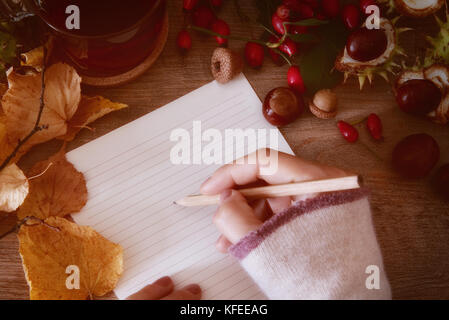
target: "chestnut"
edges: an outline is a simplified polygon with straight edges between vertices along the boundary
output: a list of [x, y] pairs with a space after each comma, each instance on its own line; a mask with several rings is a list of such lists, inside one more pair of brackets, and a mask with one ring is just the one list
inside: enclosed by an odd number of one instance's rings
[[289, 88], [285, 87], [279, 87], [270, 91], [265, 98], [263, 105], [263, 115], [269, 123], [275, 126], [282, 126], [290, 123], [296, 120], [301, 114], [305, 108], [303, 97]]
[[424, 79], [413, 79], [407, 81], [397, 88], [396, 99], [398, 106], [405, 112], [417, 115], [425, 115], [434, 110], [437, 109], [441, 102], [442, 94], [440, 90], [432, 81]]
[[449, 201], [449, 163], [448, 163], [444, 165], [437, 171], [437, 172], [433, 180], [436, 191], [440, 194], [447, 200]]
[[348, 55], [353, 59], [358, 61], [365, 62], [373, 60], [381, 56], [387, 49], [388, 41], [386, 33], [381, 29], [374, 29], [360, 28], [350, 34], [347, 40], [346, 47]]
[[432, 136], [423, 133], [421, 134], [415, 134], [408, 136], [398, 143], [394, 149], [392, 159], [394, 169], [403, 176], [409, 178], [422, 178], [428, 175], [438, 161], [440, 156], [440, 150], [438, 144]]

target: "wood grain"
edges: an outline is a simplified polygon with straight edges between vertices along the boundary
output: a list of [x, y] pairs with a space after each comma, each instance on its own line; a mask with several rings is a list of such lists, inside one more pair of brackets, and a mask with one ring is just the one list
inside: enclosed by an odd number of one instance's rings
[[[438, 140], [442, 153], [440, 164], [449, 162], [449, 126], [441, 126], [404, 114], [398, 110], [389, 85], [377, 79], [372, 86], [359, 93], [357, 81], [351, 80], [345, 85], [339, 86], [336, 91], [340, 100], [340, 111], [337, 118], [351, 121], [363, 118], [375, 111], [384, 121], [385, 142], [375, 143], [360, 124], [360, 141], [352, 146], [343, 140], [336, 127], [336, 120], [319, 120], [309, 113], [281, 130], [297, 155], [347, 169], [362, 174], [366, 185], [370, 188], [374, 223], [384, 257], [387, 273], [392, 285], [394, 299], [449, 299], [449, 204], [440, 199], [430, 188], [430, 178], [417, 181], [407, 180], [399, 177], [391, 170], [390, 159], [393, 147], [401, 139], [409, 134], [423, 132], [430, 134]], [[100, 94], [110, 99], [129, 104], [130, 108], [109, 115], [94, 123], [95, 132], [84, 130], [67, 148], [71, 150], [107, 133], [213, 80], [209, 68], [210, 58], [216, 42], [212, 39], [195, 34], [192, 50], [185, 56], [179, 55], [175, 43], [177, 32], [182, 27], [183, 19], [180, 0], [170, 2], [170, 30], [168, 42], [161, 56], [148, 72], [138, 79], [121, 87], [110, 89], [83, 88], [85, 94]], [[0, 299], [28, 299], [28, 290], [18, 253], [18, 243], [15, 235], [10, 235], [0, 241]], [[260, 71], [246, 68], [244, 72], [261, 99], [275, 86], [285, 86], [287, 66], [277, 67], [268, 58]], [[230, 25], [234, 34], [240, 36], [257, 35], [257, 30], [242, 23], [235, 11], [232, 1], [226, 1], [220, 14]], [[20, 163], [22, 168], [29, 168], [33, 163], [47, 158], [60, 148], [60, 142], [52, 141], [33, 149]], [[256, 13], [251, 1], [241, 1], [244, 12], [251, 17]], [[231, 41], [230, 47], [242, 53], [244, 43]], [[413, 47], [419, 47], [412, 36], [407, 45]]]

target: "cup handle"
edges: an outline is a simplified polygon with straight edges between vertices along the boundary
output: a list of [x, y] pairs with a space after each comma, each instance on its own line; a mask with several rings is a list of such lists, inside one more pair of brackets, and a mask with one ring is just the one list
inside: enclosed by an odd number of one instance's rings
[[32, 12], [27, 9], [27, 0], [0, 0], [0, 18], [2, 18], [14, 21], [19, 21], [27, 17], [34, 15]]

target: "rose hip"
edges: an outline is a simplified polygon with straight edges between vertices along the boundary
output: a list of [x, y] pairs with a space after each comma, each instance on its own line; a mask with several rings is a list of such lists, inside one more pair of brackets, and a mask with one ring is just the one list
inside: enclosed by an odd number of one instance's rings
[[260, 44], [253, 42], [248, 42], [245, 47], [245, 57], [248, 64], [250, 66], [254, 68], [258, 68], [262, 66], [264, 59], [264, 47]]
[[297, 53], [298, 49], [297, 45], [294, 41], [289, 38], [286, 38], [284, 42], [279, 46], [279, 50], [285, 53], [290, 57], [291, 57]]
[[362, 13], [366, 14], [366, 10], [368, 6], [374, 5], [378, 5], [377, 4], [376, 0], [360, 0], [359, 3], [360, 8], [362, 12]]
[[282, 3], [282, 4], [286, 6], [291, 10], [295, 12], [299, 12], [299, 7], [300, 1], [298, 0], [283, 0]]
[[300, 3], [299, 5], [299, 9], [298, 13], [300, 18], [303, 19], [310, 19], [314, 17], [315, 13], [312, 7], [308, 4], [304, 3]]
[[314, 11], [318, 9], [319, 8], [319, 4], [318, 0], [303, 0], [301, 1], [309, 5]]
[[342, 14], [343, 21], [347, 29], [351, 30], [356, 28], [359, 26], [360, 22], [360, 11], [358, 7], [352, 4], [348, 4], [350, 5], [346, 5], [343, 9]]
[[191, 48], [192, 42], [191, 36], [187, 30], [183, 29], [178, 33], [177, 40], [177, 44], [178, 48], [185, 52], [186, 51], [187, 51]]
[[194, 25], [203, 28], [209, 29], [214, 21], [215, 19], [215, 15], [213, 12], [209, 7], [205, 6], [198, 6], [194, 11], [192, 15], [192, 20]]
[[376, 114], [373, 113], [368, 116], [366, 124], [369, 131], [372, 137], [376, 140], [382, 140], [382, 132], [383, 128], [382, 123], [380, 119]]
[[198, 4], [199, 0], [183, 0], [183, 9], [187, 11], [189, 11], [191, 10]]
[[355, 143], [358, 139], [359, 134], [356, 128], [350, 124], [344, 121], [338, 121], [337, 125], [341, 133], [346, 140], [351, 143]]
[[324, 15], [330, 18], [333, 18], [339, 15], [340, 7], [340, 1], [338, 0], [322, 0], [321, 6], [322, 6], [323, 11]]
[[304, 82], [300, 72], [300, 68], [294, 65], [289, 67], [287, 75], [287, 80], [289, 87], [293, 89], [296, 93], [303, 94], [306, 90]]
[[220, 7], [222, 5], [223, 1], [224, 0], [209, 0], [209, 2], [212, 6], [216, 7]]
[[278, 5], [276, 12], [277, 15], [280, 19], [285, 21], [289, 19], [290, 15], [290, 10], [288, 6], [284, 4], [283, 4], [279, 6]]
[[[222, 35], [227, 36], [230, 34], [230, 29], [228, 24], [224, 21], [220, 19], [218, 19], [214, 21], [212, 25], [212, 31]], [[221, 45], [226, 45], [228, 41], [226, 38], [218, 37], [216, 36], [215, 38], [218, 44]]]
[[[285, 31], [283, 23], [287, 21], [282, 20], [275, 12], [272, 16], [272, 25], [275, 31], [280, 34], [282, 35], [286, 32]], [[290, 26], [286, 25], [287, 31], [289, 30], [288, 27]]]

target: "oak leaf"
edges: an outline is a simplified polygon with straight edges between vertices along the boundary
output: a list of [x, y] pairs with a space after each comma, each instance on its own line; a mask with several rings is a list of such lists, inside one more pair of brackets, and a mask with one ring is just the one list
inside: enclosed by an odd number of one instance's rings
[[[60, 217], [51, 217], [43, 221], [22, 225], [18, 234], [20, 245], [19, 249], [26, 278], [30, 288], [30, 300], [55, 300], [59, 299], [70, 300], [92, 298], [96, 296], [102, 296], [114, 289], [123, 271], [123, 250], [121, 246], [106, 239], [90, 227], [78, 225]], [[76, 266], [79, 271], [79, 289], [68, 289], [66, 282], [73, 285], [68, 277], [76, 271], [66, 272], [68, 266]]]
[[[67, 123], [75, 113], [81, 98], [81, 79], [73, 67], [63, 63], [57, 63], [48, 68], [45, 73], [45, 82], [44, 107], [41, 120], [39, 125], [46, 126], [46, 130], [41, 130], [31, 137], [22, 149], [26, 150], [34, 145], [48, 141], [56, 137], [66, 134], [67, 130]], [[9, 142], [14, 145], [29, 134], [34, 127], [40, 107], [40, 100], [42, 85], [41, 73], [34, 73], [22, 75], [11, 69], [7, 72], [8, 84], [8, 89], [2, 98], [3, 111], [6, 117], [6, 122], [8, 138]]]
[[11, 164], [3, 169], [0, 173], [0, 211], [8, 212], [12, 212], [16, 210], [23, 203], [29, 192], [29, 183], [27, 178], [19, 167], [15, 164]]
[[69, 214], [78, 212], [83, 208], [87, 201], [87, 190], [84, 175], [80, 172], [66, 159], [63, 149], [49, 159], [38, 163], [27, 172], [28, 177], [35, 177], [30, 180], [30, 191], [29, 195], [17, 212], [18, 219], [21, 220], [29, 216], [44, 219], [53, 216], [63, 217]]
[[115, 111], [129, 107], [125, 104], [113, 102], [108, 99], [99, 96], [90, 97], [82, 95], [81, 101], [77, 110], [75, 114], [71, 119], [68, 124], [68, 128], [67, 133], [63, 136], [57, 138], [59, 139], [69, 141], [73, 140], [78, 132], [82, 129], [87, 127], [91, 123], [109, 113]]

